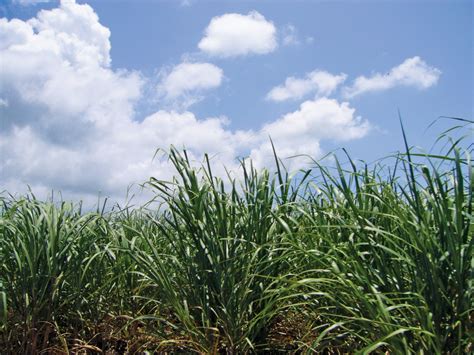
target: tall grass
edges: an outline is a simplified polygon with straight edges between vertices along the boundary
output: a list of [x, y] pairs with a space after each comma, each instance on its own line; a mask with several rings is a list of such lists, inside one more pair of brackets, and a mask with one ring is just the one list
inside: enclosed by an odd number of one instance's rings
[[[323, 322], [317, 327], [321, 333], [310, 348], [320, 350], [327, 346], [351, 348], [358, 344], [362, 352], [370, 352], [379, 349], [390, 349], [405, 353], [445, 353], [449, 352], [462, 353], [472, 348], [473, 284], [474, 269], [473, 248], [473, 219], [472, 208], [474, 188], [473, 169], [469, 150], [462, 150], [457, 141], [451, 145], [446, 155], [425, 155], [423, 163], [414, 163], [411, 149], [395, 157], [395, 166], [401, 167], [402, 174], [390, 173], [381, 165], [370, 172], [366, 165], [359, 169], [350, 160], [351, 171], [344, 171], [336, 158], [336, 175], [318, 163], [317, 170], [321, 177], [317, 194], [307, 197], [301, 209], [301, 218], [295, 222], [299, 229], [297, 237], [293, 237], [294, 257], [303, 260], [300, 271], [292, 281], [296, 297], [309, 296], [308, 307], [314, 310], [314, 316]], [[445, 170], [440, 172], [440, 160]]]
[[[80, 312], [94, 312], [94, 306], [91, 302], [98, 287], [93, 281], [99, 281], [93, 277], [93, 273], [100, 272], [95, 264], [93, 268], [83, 267], [98, 251], [94, 244], [99, 234], [106, 235], [102, 229], [107, 225], [101, 225], [99, 216], [90, 215], [82, 216], [71, 204], [63, 203], [59, 206], [40, 202], [34, 199], [22, 199], [4, 205], [1, 227], [2, 236], [0, 240], [3, 291], [6, 295], [5, 302], [9, 311], [7, 327], [11, 332], [18, 332], [21, 336], [16, 339], [22, 343], [16, 345], [26, 353], [34, 353], [49, 346], [49, 337], [63, 317], [67, 317], [67, 323], [75, 325], [75, 329], [81, 329]], [[86, 269], [92, 273], [85, 278]]]
[[154, 220], [159, 230], [158, 236], [140, 235], [149, 242], [149, 252], [135, 249], [134, 256], [141, 266], [143, 275], [160, 289], [163, 301], [171, 307], [190, 339], [186, 339], [197, 351], [209, 352], [225, 350], [232, 353], [248, 351], [264, 339], [269, 321], [275, 313], [277, 298], [265, 295], [266, 290], [272, 286], [274, 279], [287, 271], [287, 265], [281, 257], [280, 245], [285, 234], [278, 221], [284, 219], [289, 212], [290, 203], [297, 197], [296, 189], [290, 189], [291, 181], [286, 179], [286, 186], [278, 193], [275, 177], [271, 178], [267, 171], [259, 175], [253, 167], [242, 162], [243, 179], [240, 184], [230, 177], [227, 183], [213, 176], [208, 157], [200, 171], [193, 170], [186, 154], [181, 155], [175, 149], [171, 149], [170, 158], [178, 173], [173, 182], [151, 180], [149, 184], [156, 189], [168, 207], [167, 213]]
[[0, 347], [3, 353], [20, 353], [98, 351], [133, 352], [140, 350], [179, 351], [210, 353], [241, 353], [291, 351], [313, 352], [466, 353], [472, 351], [474, 306], [473, 205], [474, 183], [470, 141], [473, 121], [463, 120], [468, 137], [449, 139], [459, 127], [442, 134], [439, 139], [448, 143], [441, 152], [426, 154], [411, 149], [404, 134], [407, 151], [371, 166], [352, 161], [347, 153], [327, 166], [315, 160], [313, 169], [290, 176], [279, 160], [275, 160], [275, 172], [257, 171], [249, 161], [242, 161], [239, 177], [214, 177], [209, 157], [196, 169], [184, 153], [171, 148], [168, 156], [177, 171], [172, 181], [149, 180], [148, 185], [163, 203], [161, 211], [142, 209], [84, 213], [79, 206], [66, 203], [40, 202], [32, 196], [17, 199], [3, 198], [0, 212]]

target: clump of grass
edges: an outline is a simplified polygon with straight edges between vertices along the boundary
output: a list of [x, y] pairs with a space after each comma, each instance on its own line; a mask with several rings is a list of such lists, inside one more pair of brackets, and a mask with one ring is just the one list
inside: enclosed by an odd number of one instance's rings
[[81, 286], [82, 276], [80, 272], [84, 261], [91, 256], [93, 239], [99, 222], [98, 217], [93, 215], [83, 215], [70, 204], [62, 203], [58, 208], [51, 203], [41, 203], [33, 198], [5, 203], [2, 213], [0, 248], [2, 255], [1, 263], [3, 292], [8, 311], [4, 318], [7, 318], [7, 329], [15, 333], [15, 329], [21, 337], [9, 341], [21, 341], [18, 348], [27, 353], [34, 353], [49, 346], [49, 338], [57, 329], [58, 322], [66, 316], [73, 322], [78, 321], [77, 315], [83, 308]]
[[366, 353], [381, 349], [405, 353], [445, 353], [449, 352], [462, 353], [472, 351], [473, 282], [474, 268], [473, 250], [474, 222], [472, 211], [474, 184], [470, 150], [461, 148], [462, 139], [452, 143], [445, 155], [415, 154], [423, 159], [421, 163], [414, 162], [415, 155], [407, 146], [406, 152], [395, 157], [395, 167], [400, 167], [401, 175], [380, 165], [370, 172], [366, 165], [359, 169], [350, 161], [351, 170], [345, 171], [336, 158], [336, 174], [317, 164], [322, 183], [318, 185], [318, 193], [308, 197], [302, 208], [301, 218], [295, 222], [299, 228], [298, 236], [293, 238], [292, 248], [296, 258], [302, 260], [298, 274], [292, 280], [293, 296], [310, 298], [306, 306], [313, 310], [320, 323], [315, 331], [321, 334], [309, 348], [320, 350], [330, 347], [357, 348]]
[[287, 271], [287, 265], [281, 257], [280, 245], [286, 233], [277, 221], [286, 219], [297, 194], [297, 186], [292, 187], [289, 179], [279, 186], [266, 170], [260, 174], [252, 167], [242, 162], [242, 184], [231, 178], [226, 182], [213, 176], [208, 157], [205, 165], [198, 171], [192, 168], [185, 151], [182, 156], [176, 149], [171, 149], [170, 158], [177, 171], [177, 176], [171, 183], [152, 179], [149, 184], [156, 189], [167, 205], [167, 212], [155, 221], [160, 233], [152, 236], [141, 234], [149, 243], [149, 251], [135, 249], [133, 254], [141, 268], [143, 275], [159, 289], [161, 301], [170, 306], [179, 321], [179, 325], [189, 337], [186, 341], [189, 347], [201, 352], [211, 352], [224, 349], [233, 353], [249, 351], [265, 339], [268, 324], [275, 311], [276, 298], [267, 296], [266, 292], [278, 276]]

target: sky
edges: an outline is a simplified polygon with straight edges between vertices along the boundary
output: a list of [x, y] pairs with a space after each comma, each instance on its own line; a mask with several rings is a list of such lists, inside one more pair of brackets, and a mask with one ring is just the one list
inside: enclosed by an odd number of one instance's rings
[[439, 116], [473, 117], [473, 1], [202, 1], [104, 0], [96, 1], [0, 0], [0, 189], [19, 195], [31, 189], [38, 197], [47, 196], [52, 190], [61, 192], [66, 199], [94, 201], [99, 194], [122, 202], [130, 185], [143, 183], [151, 176], [161, 179], [170, 179], [175, 172], [164, 155], [153, 156], [157, 149], [167, 150], [171, 145], [186, 149], [193, 161], [201, 161], [204, 153], [210, 153], [217, 174], [225, 174], [224, 166], [233, 171], [238, 170], [238, 158], [249, 157], [259, 169], [273, 165], [270, 137], [290, 170], [307, 167], [308, 159], [288, 157], [307, 155], [317, 159], [341, 147], [347, 148], [353, 158], [371, 162], [404, 148], [398, 117], [399, 110], [411, 144], [429, 149], [439, 133], [450, 124], [446, 119], [428, 128]]

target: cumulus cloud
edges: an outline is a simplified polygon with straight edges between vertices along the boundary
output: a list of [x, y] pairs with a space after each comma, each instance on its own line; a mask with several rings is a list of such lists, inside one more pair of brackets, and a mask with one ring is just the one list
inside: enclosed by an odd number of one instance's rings
[[188, 96], [198, 94], [203, 91], [215, 88], [221, 85], [223, 77], [223, 70], [215, 65], [208, 63], [189, 63], [185, 62], [173, 67], [170, 72], [166, 73], [158, 87], [158, 91], [164, 94], [167, 99], [176, 99], [181, 96]]
[[277, 48], [276, 29], [273, 23], [266, 20], [264, 16], [254, 10], [245, 15], [234, 13], [230, 13], [215, 17], [210, 22], [205, 31], [205, 35], [198, 44], [199, 49], [212, 56], [223, 57], [227, 57], [242, 56], [250, 54], [264, 54], [272, 52]]
[[[0, 55], [2, 62], [0, 69], [0, 88], [2, 127], [0, 134], [0, 172], [0, 185], [11, 192], [24, 192], [27, 183], [39, 194], [48, 192], [52, 189], [61, 190], [66, 198], [87, 199], [94, 201], [99, 191], [115, 200], [121, 200], [129, 183], [142, 183], [152, 176], [163, 179], [169, 179], [173, 171], [166, 159], [151, 159], [157, 148], [167, 149], [171, 144], [186, 148], [191, 159], [200, 159], [205, 152], [215, 155], [222, 174], [224, 164], [232, 170], [237, 166], [236, 157], [249, 156], [261, 167], [272, 163], [272, 157], [268, 137], [272, 136], [281, 157], [304, 153], [316, 155], [320, 153], [320, 141], [324, 139], [342, 140], [360, 138], [369, 131], [368, 123], [357, 116], [349, 104], [323, 98], [307, 101], [297, 110], [254, 130], [232, 130], [226, 117], [197, 118], [192, 112], [158, 111], [143, 118], [137, 116], [135, 111], [139, 100], [143, 99], [146, 78], [140, 73], [123, 70], [113, 70], [110, 66], [110, 31], [100, 24], [98, 16], [90, 6], [63, 1], [58, 9], [40, 11], [35, 18], [27, 21], [0, 19]], [[182, 63], [171, 69], [162, 83], [171, 97], [196, 90], [204, 90], [220, 85], [223, 71], [209, 63]]]
[[1, 43], [0, 47], [2, 62], [0, 70], [2, 85], [0, 89], [0, 96], [10, 103], [3, 114], [6, 131], [12, 130], [13, 125], [29, 125], [49, 139], [72, 141], [87, 132], [92, 132], [95, 126], [106, 127], [129, 119], [133, 112], [135, 101], [140, 98], [143, 81], [139, 73], [123, 71], [111, 71], [110, 66], [110, 31], [99, 23], [98, 16], [89, 5], [79, 5], [72, 2], [63, 2], [59, 8], [47, 11], [41, 10], [35, 18], [27, 21], [0, 19]]
[[441, 74], [440, 70], [429, 65], [419, 57], [415, 56], [407, 59], [399, 65], [391, 69], [388, 73], [384, 74], [376, 73], [370, 77], [360, 76], [355, 79], [352, 85], [344, 88], [344, 96], [350, 98], [368, 92], [384, 91], [397, 86], [409, 86], [421, 89], [425, 89], [437, 84], [439, 78]]
[[264, 126], [262, 130], [275, 139], [275, 141], [281, 138], [288, 140], [293, 140], [292, 143], [296, 143], [301, 137], [306, 136], [319, 139], [335, 139], [343, 141], [362, 137], [366, 134], [369, 127], [368, 122], [362, 120], [360, 116], [354, 116], [355, 109], [350, 107], [349, 103], [345, 102], [341, 103], [334, 99], [323, 98], [305, 101], [300, 106], [299, 110], [286, 114], [281, 118]]
[[309, 73], [303, 78], [288, 77], [283, 85], [275, 86], [266, 96], [267, 100], [276, 101], [295, 100], [300, 99], [309, 94], [314, 93], [318, 96], [327, 96], [334, 92], [337, 87], [347, 78], [346, 74], [342, 73], [338, 75], [334, 75], [328, 72], [320, 70], [316, 70]]
[[[267, 138], [270, 137], [279, 149], [279, 154], [284, 157], [306, 154], [313, 156], [319, 156], [321, 152], [320, 141], [326, 139], [344, 141], [361, 138], [367, 134], [370, 129], [370, 123], [355, 114], [355, 109], [350, 107], [349, 103], [345, 102], [341, 103], [334, 99], [324, 98], [316, 98], [318, 99], [305, 101], [300, 105], [299, 109], [263, 126], [259, 134], [261, 143], [252, 149], [250, 156], [255, 161], [257, 166], [266, 166], [273, 160], [271, 145]], [[292, 169], [301, 162], [294, 159]]]
[[106, 137], [129, 126], [132, 121], [135, 103], [140, 97], [143, 80], [140, 74], [126, 71], [114, 71], [110, 69], [110, 31], [99, 23], [98, 17], [91, 7], [63, 1], [58, 9], [38, 12], [36, 17], [28, 21], [0, 19], [0, 55], [2, 62], [0, 69], [0, 97], [9, 104], [1, 106], [2, 130], [0, 134], [0, 149], [3, 158], [0, 164], [2, 185], [21, 184], [41, 185], [64, 190], [84, 191], [95, 186], [96, 190], [112, 191], [101, 184], [104, 176], [111, 173], [109, 162], [104, 159], [116, 146], [100, 146]]

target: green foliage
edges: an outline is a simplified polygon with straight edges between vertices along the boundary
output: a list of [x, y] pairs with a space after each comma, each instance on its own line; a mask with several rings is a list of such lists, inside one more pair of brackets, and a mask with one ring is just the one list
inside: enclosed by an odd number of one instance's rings
[[129, 353], [140, 349], [238, 353], [276, 351], [275, 334], [284, 329], [283, 341], [295, 351], [320, 352], [466, 353], [472, 351], [474, 304], [473, 209], [474, 177], [469, 140], [473, 122], [460, 119], [469, 136], [450, 139], [460, 128], [454, 127], [440, 136], [440, 142], [447, 141], [444, 151], [433, 154], [419, 153], [410, 148], [405, 137], [406, 151], [373, 166], [336, 157], [329, 166], [315, 161], [313, 170], [300, 172], [291, 177], [277, 158], [275, 172], [257, 171], [250, 162], [242, 161], [239, 177], [214, 177], [207, 155], [202, 166], [193, 167], [186, 154], [171, 148], [168, 156], [177, 171], [173, 181], [150, 180], [148, 184], [163, 203], [163, 211], [143, 209], [83, 213], [80, 207], [66, 203], [40, 202], [32, 196], [16, 199], [4, 197], [0, 211], [0, 345], [3, 353], [36, 353], [40, 351], [119, 350], [119, 338], [128, 342]]
[[[318, 186], [318, 193], [306, 198], [307, 203], [303, 203], [301, 217], [294, 222], [299, 228], [298, 238], [294, 238], [293, 257], [302, 261], [298, 275], [290, 280], [295, 297], [305, 296], [310, 299], [306, 304], [325, 325], [318, 327], [323, 332], [310, 347], [319, 351], [328, 346], [351, 348], [355, 343], [362, 353], [385, 349], [403, 353], [463, 353], [472, 348], [473, 284], [474, 261], [473, 256], [473, 219], [472, 208], [474, 188], [473, 169], [469, 150], [461, 150], [459, 141], [450, 146], [447, 155], [424, 156], [423, 164], [415, 163], [408, 145], [406, 153], [397, 156], [394, 166], [401, 166], [402, 174], [389, 174], [380, 164], [370, 173], [366, 165], [359, 169], [350, 160], [351, 171], [344, 171], [336, 158], [336, 175], [318, 164], [317, 169], [324, 182]], [[445, 170], [440, 170], [440, 162]]]
[[[255, 347], [255, 342], [261, 341], [267, 331], [266, 327], [275, 312], [277, 299], [266, 295], [267, 289], [273, 285], [273, 280], [288, 270], [280, 246], [285, 234], [278, 221], [286, 218], [297, 195], [294, 189], [286, 188], [279, 195], [276, 191], [276, 183], [266, 171], [259, 175], [255, 169], [242, 163], [243, 180], [240, 186], [233, 178], [225, 182], [213, 176], [207, 156], [206, 165], [199, 171], [192, 169], [185, 152], [182, 156], [172, 147], [169, 157], [179, 173], [173, 182], [151, 180], [150, 185], [156, 188], [168, 207], [165, 214], [155, 221], [160, 233], [151, 237], [145, 232], [140, 235], [149, 242], [149, 251], [136, 249], [132, 254], [142, 269], [143, 275], [160, 290], [162, 301], [171, 307], [186, 333], [190, 335], [189, 341], [196, 346], [196, 350], [207, 352], [223, 347], [232, 352], [244, 352]], [[291, 181], [284, 182], [289, 186]]]

